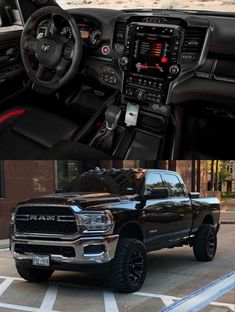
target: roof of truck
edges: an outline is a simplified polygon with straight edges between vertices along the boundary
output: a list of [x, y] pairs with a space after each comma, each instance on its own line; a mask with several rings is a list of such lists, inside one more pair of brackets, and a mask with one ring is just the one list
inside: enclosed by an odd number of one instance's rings
[[97, 173], [97, 174], [113, 173], [126, 172], [130, 171], [135, 172], [143, 172], [143, 173], [151, 171], [155, 171], [169, 173], [173, 173], [178, 175], [178, 173], [174, 171], [168, 170], [159, 169], [151, 168], [153, 169], [137, 168], [116, 168], [108, 169], [96, 167], [94, 170], [90, 170], [84, 173], [83, 174], [83, 175], [87, 175]]

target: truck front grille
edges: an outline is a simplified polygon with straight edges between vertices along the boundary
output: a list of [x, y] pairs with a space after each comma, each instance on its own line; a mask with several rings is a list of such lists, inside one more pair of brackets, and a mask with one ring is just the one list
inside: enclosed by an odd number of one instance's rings
[[15, 228], [17, 233], [23, 233], [54, 234], [73, 235], [78, 231], [75, 217], [72, 210], [68, 207], [36, 206], [24, 206], [17, 209], [15, 220]]

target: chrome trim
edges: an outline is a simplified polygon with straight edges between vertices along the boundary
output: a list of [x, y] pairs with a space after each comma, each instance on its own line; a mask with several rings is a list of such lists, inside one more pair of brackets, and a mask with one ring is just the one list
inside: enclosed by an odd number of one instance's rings
[[69, 222], [76, 223], [76, 219], [75, 215], [71, 216], [65, 215], [50, 215], [32, 214], [24, 214], [16, 216], [15, 221], [50, 221], [65, 222]]
[[14, 229], [14, 236], [17, 238], [30, 238], [54, 238], [62, 240], [62, 239], [67, 240], [71, 239], [75, 239], [81, 236], [81, 234], [77, 233], [73, 234], [73, 235], [55, 234], [37, 233], [20, 232], [16, 232]]
[[57, 217], [57, 222], [69, 222], [74, 223], [75, 222], [76, 224], [76, 218], [74, 215], [75, 220], [71, 220], [72, 216], [60, 215]]
[[24, 203], [26, 204], [21, 204], [17, 205], [16, 209], [17, 207], [17, 209], [23, 207], [67, 207], [72, 208], [72, 211], [74, 207], [79, 208], [80, 211], [81, 209], [77, 206], [73, 205], [61, 204], [46, 204], [48, 203], [42, 204], [36, 204], [28, 203], [30, 204]]
[[[64, 257], [61, 255], [51, 254], [50, 256], [52, 261], [56, 263], [75, 264], [103, 263], [106, 263], [110, 261], [114, 258], [116, 249], [118, 243], [119, 235], [111, 235], [107, 236], [85, 237], [80, 238], [71, 242], [49, 241], [37, 240], [33, 241], [29, 241], [25, 239], [12, 239], [11, 250], [12, 255], [14, 259], [20, 261], [29, 260], [31, 261], [33, 257], [33, 253], [21, 254], [15, 252], [15, 244], [35, 245], [44, 246], [49, 246], [70, 247], [74, 248], [75, 252], [75, 257]], [[105, 251], [100, 253], [92, 254], [84, 254], [84, 248], [91, 245], [105, 245]]]
[[111, 231], [109, 230], [112, 229], [113, 229], [113, 225], [112, 225], [106, 230], [96, 230], [98, 231], [92, 230], [83, 230], [82, 233], [85, 234], [104, 234]]

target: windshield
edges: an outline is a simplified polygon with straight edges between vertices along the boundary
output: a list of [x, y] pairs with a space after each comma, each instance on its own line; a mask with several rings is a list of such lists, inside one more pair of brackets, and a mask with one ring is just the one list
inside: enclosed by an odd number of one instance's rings
[[121, 171], [119, 172], [111, 172], [88, 174], [82, 175], [81, 177], [77, 178], [70, 183], [65, 190], [67, 192], [92, 193], [106, 193], [122, 195], [132, 195], [137, 193], [143, 178], [144, 174], [143, 172], [126, 171], [126, 172]]
[[194, 10], [214, 11], [229, 12], [235, 12], [235, 0], [173, 0], [72, 0], [57, 0], [58, 4], [65, 9], [80, 7], [91, 7], [117, 9], [145, 9], [149, 8], [160, 9], [171, 9]]

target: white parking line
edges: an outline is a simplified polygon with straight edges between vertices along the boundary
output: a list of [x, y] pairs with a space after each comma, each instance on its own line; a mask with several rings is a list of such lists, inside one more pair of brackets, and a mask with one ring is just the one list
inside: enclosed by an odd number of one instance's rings
[[[66, 285], [72, 287], [78, 287], [77, 285], [66, 283], [57, 283], [51, 285], [48, 283], [49, 286], [47, 290], [44, 298], [40, 308], [25, 306], [14, 304], [9, 304], [0, 302], [0, 308], [11, 309], [16, 310], [36, 312], [60, 312], [53, 309], [57, 296], [58, 292], [58, 287]], [[178, 311], [191, 312], [201, 311], [204, 306], [199, 308], [195, 309], [197, 302], [194, 304], [193, 309], [189, 310], [184, 309], [181, 305], [178, 310], [172, 310], [172, 308], [179, 304], [178, 303], [182, 303], [183, 299], [179, 297], [151, 293], [141, 292], [140, 291], [129, 295], [134, 295], [147, 297], [152, 298], [159, 298], [166, 307], [161, 310], [163, 312], [174, 312]], [[235, 283], [235, 272], [227, 275], [212, 283], [207, 286], [202, 288], [195, 292], [197, 294], [201, 292], [201, 298], [206, 299], [204, 292], [212, 287], [216, 287], [217, 290], [219, 290], [219, 297], [223, 295], [226, 292], [233, 288]], [[119, 312], [118, 306], [115, 297], [113, 293], [109, 291], [103, 291], [104, 300], [105, 312]], [[0, 296], [4, 294], [5, 292], [11, 285], [14, 280], [24, 281], [24, 279], [16, 277], [0, 276], [0, 278], [5, 280], [0, 284]], [[215, 298], [213, 297], [208, 304], [227, 308], [235, 312], [235, 305], [233, 304], [217, 302], [212, 302]], [[230, 282], [233, 277], [233, 283]]]
[[16, 305], [12, 304], [0, 303], [0, 307], [8, 309], [16, 310], [27, 311], [31, 312], [35, 312], [39, 311], [39, 309], [31, 307], [26, 306]]
[[134, 295], [142, 296], [146, 297], [157, 298], [161, 299], [161, 301], [165, 304], [163, 305], [168, 306], [174, 303], [175, 300], [178, 300], [182, 298], [172, 296], [157, 294], [141, 292], [135, 292]]
[[2, 248], [1, 250], [0, 248], [0, 252], [9, 251], [9, 248]]
[[116, 300], [113, 293], [108, 291], [104, 291], [104, 298], [105, 312], [119, 312], [118, 307], [116, 301]]
[[[169, 303], [171, 304], [175, 302], [173, 301], [177, 301], [183, 298], [181, 297], [169, 296], [167, 295], [157, 294], [142, 292], [141, 292], [132, 293], [135, 295], [153, 298], [157, 298], [161, 299], [165, 306], [169, 306], [168, 302]], [[231, 311], [235, 312], [235, 304], [226, 303], [218, 302], [211, 302], [210, 305], [225, 307], [231, 309]]]
[[49, 286], [49, 287], [44, 298], [39, 311], [45, 311], [43, 312], [52, 311], [53, 309], [53, 307], [56, 300], [58, 291], [58, 287], [54, 285], [53, 286]]
[[[0, 307], [8, 309], [19, 310], [23, 311], [36, 312], [40, 312], [45, 311], [47, 310], [43, 310], [36, 308], [28, 306], [25, 306], [13, 304], [1, 303], [0, 301]], [[61, 311], [51, 310], [49, 311], [52, 312], [59, 312]]]
[[4, 276], [0, 276], [0, 279], [7, 279], [12, 278], [14, 280], [25, 281], [23, 278], [15, 277]]
[[211, 305], [213, 305], [223, 307], [229, 308], [231, 311], [235, 312], [235, 304], [222, 303], [218, 302], [212, 302]]
[[6, 290], [7, 290], [14, 280], [14, 278], [9, 277], [4, 280], [6, 281], [3, 281], [0, 285], [0, 295], [1, 297]]
[[231, 290], [235, 287], [235, 272], [232, 272], [201, 288], [194, 292], [190, 295], [167, 307], [160, 310], [160, 312], [195, 312], [200, 311], [204, 308], [208, 306], [212, 301], [220, 297]]

